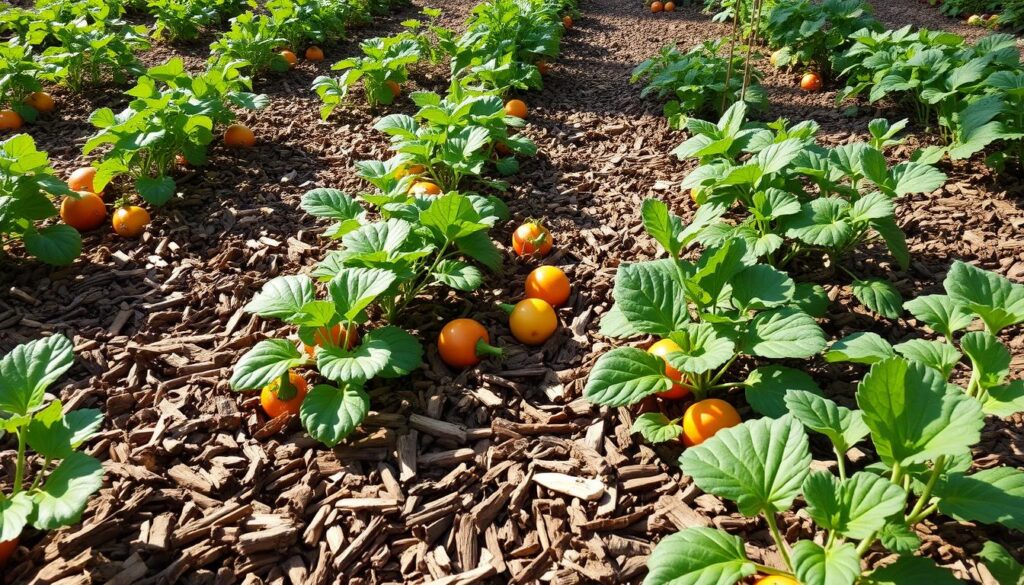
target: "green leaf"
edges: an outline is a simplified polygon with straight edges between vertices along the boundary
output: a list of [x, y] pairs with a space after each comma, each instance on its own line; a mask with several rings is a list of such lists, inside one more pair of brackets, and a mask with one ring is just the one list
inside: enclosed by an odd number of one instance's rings
[[850, 335], [834, 343], [824, 355], [825, 359], [830, 363], [843, 362], [849, 362], [869, 365], [896, 356], [893, 348], [889, 343], [876, 333], [870, 332], [859, 332]]
[[895, 319], [899, 317], [902, 311], [903, 300], [898, 290], [888, 281], [877, 279], [870, 279], [866, 280], [855, 280], [852, 284], [853, 293], [863, 304], [873, 311], [891, 319]]
[[853, 235], [853, 229], [849, 221], [850, 204], [846, 201], [837, 197], [823, 197], [804, 204], [799, 214], [786, 218], [785, 223], [787, 237], [798, 239], [812, 246], [819, 246], [830, 249], [837, 249], [849, 242]]
[[973, 376], [981, 387], [985, 389], [1001, 385], [1009, 375], [1011, 358], [1009, 351], [995, 336], [987, 332], [976, 331], [965, 334], [960, 341], [961, 348], [971, 361], [973, 369]]
[[640, 332], [654, 334], [664, 337], [681, 328], [689, 321], [688, 311], [672, 260], [622, 264], [616, 276], [613, 294], [617, 307], [633, 327]]
[[868, 472], [858, 472], [843, 481], [828, 472], [819, 471], [810, 473], [803, 485], [804, 496], [808, 505], [807, 512], [821, 528], [838, 533], [848, 538], [862, 540], [882, 529], [888, 518], [903, 510], [906, 503], [907, 494], [903, 489], [881, 476]]
[[905, 358], [921, 362], [941, 372], [944, 378], [948, 379], [953, 369], [962, 356], [953, 345], [942, 341], [932, 340], [914, 339], [894, 346], [893, 349]]
[[984, 413], [1002, 418], [1010, 417], [1018, 412], [1024, 411], [1024, 380], [1015, 380], [1007, 385], [989, 388], [982, 406]]
[[31, 518], [32, 525], [40, 530], [52, 530], [77, 523], [87, 504], [89, 497], [102, 487], [103, 471], [102, 465], [97, 459], [78, 452], [73, 452], [59, 464], [46, 479], [41, 491], [35, 495], [36, 508]]
[[301, 314], [303, 308], [315, 299], [315, 292], [312, 281], [308, 277], [300, 275], [288, 275], [274, 278], [266, 283], [263, 287], [244, 308], [245, 311], [264, 317], [278, 318], [290, 323]]
[[615, 407], [633, 404], [645, 397], [656, 393], [668, 391], [673, 385], [673, 381], [665, 375], [665, 362], [660, 358], [637, 348], [624, 347], [615, 349], [602, 355], [595, 364], [591, 372], [584, 390], [584, 396], [592, 403]]
[[909, 250], [906, 241], [906, 235], [898, 226], [893, 218], [883, 218], [869, 221], [870, 225], [876, 232], [880, 234], [888, 247], [890, 252], [902, 270], [906, 270], [909, 266], [910, 262]]
[[230, 381], [231, 387], [235, 390], [253, 390], [262, 388], [284, 375], [289, 369], [306, 364], [306, 356], [300, 353], [293, 343], [280, 339], [268, 339], [258, 343], [238, 361], [234, 369]]
[[422, 348], [417, 340], [402, 329], [390, 325], [373, 330], [365, 336], [360, 344], [350, 351], [336, 346], [324, 346], [317, 353], [317, 367], [323, 376], [340, 384], [348, 383], [361, 384], [379, 375], [390, 377], [407, 374], [420, 365], [422, 356]]
[[916, 551], [920, 547], [921, 543], [920, 539], [916, 533], [904, 523], [902, 515], [898, 518], [893, 518], [883, 527], [878, 536], [884, 547], [897, 553], [909, 555]]
[[896, 165], [891, 171], [892, 183], [888, 186], [896, 196], [901, 196], [914, 193], [929, 193], [941, 188], [947, 180], [947, 176], [933, 166], [924, 164], [920, 162], [904, 162]]
[[744, 334], [740, 344], [740, 352], [770, 358], [805, 358], [819, 353], [826, 345], [824, 333], [812, 317], [795, 308], [788, 307], [761, 312], [752, 320]]
[[339, 190], [326, 188], [318, 188], [306, 192], [302, 197], [300, 207], [305, 211], [313, 216], [327, 218], [342, 221], [356, 219], [363, 213], [362, 207], [351, 197]]
[[703, 253], [696, 267], [696, 271], [686, 284], [689, 297], [701, 308], [707, 308], [716, 306], [725, 290], [735, 275], [746, 267], [748, 262], [746, 242], [739, 238], [729, 238], [714, 248], [710, 248]]
[[816, 318], [821, 318], [825, 316], [830, 302], [826, 293], [821, 285], [810, 283], [796, 283], [793, 298], [793, 305], [802, 310], [809, 315]]
[[780, 512], [790, 507], [808, 473], [811, 462], [807, 437], [802, 426], [792, 417], [787, 415], [777, 419], [765, 418], [748, 421], [736, 426], [720, 430], [714, 436], [697, 446], [686, 449], [680, 459], [681, 468], [685, 474], [692, 476], [696, 485], [706, 492], [734, 501], [744, 516], [754, 516], [760, 513], [770, 514]]
[[42, 403], [45, 390], [71, 367], [74, 357], [72, 343], [62, 335], [56, 334], [17, 346], [0, 360], [0, 409], [14, 414], [27, 415]]
[[783, 366], [772, 365], [758, 368], [752, 371], [745, 381], [746, 386], [745, 397], [752, 408], [757, 412], [763, 415], [775, 418], [781, 417], [789, 411], [786, 398], [790, 392], [801, 391], [820, 395], [821, 391], [811, 377], [804, 372]]
[[800, 583], [808, 585], [852, 585], [860, 575], [860, 560], [855, 545], [851, 543], [843, 543], [826, 550], [813, 541], [801, 540], [792, 547], [792, 558], [795, 574]]
[[346, 437], [362, 423], [370, 409], [370, 398], [359, 385], [346, 385], [340, 388], [324, 384], [320, 384], [311, 389], [301, 404], [299, 416], [304, 427], [312, 437], [331, 448]]
[[969, 475], [958, 472], [949, 474], [938, 482], [933, 492], [939, 499], [939, 511], [961, 521], [976, 522], [991, 524], [999, 523], [1018, 531], [1024, 531], [1024, 515], [1020, 514], [1024, 507], [1024, 471], [1010, 467], [995, 467]]
[[31, 228], [25, 232], [23, 240], [26, 251], [34, 257], [48, 264], [59, 266], [71, 264], [81, 253], [81, 237], [78, 231], [66, 224], [55, 224], [38, 229]]
[[949, 570], [940, 568], [930, 559], [905, 555], [899, 557], [894, 563], [875, 570], [863, 580], [866, 585], [960, 585], [961, 583]]
[[33, 511], [34, 505], [32, 498], [25, 490], [10, 497], [0, 494], [0, 542], [5, 542], [20, 537], [29, 518]]
[[395, 274], [388, 270], [364, 268], [344, 268], [329, 282], [328, 287], [330, 298], [334, 301], [337, 313], [346, 321], [352, 321], [380, 295], [387, 291], [396, 278]]
[[946, 290], [952, 300], [980, 316], [985, 323], [990, 333], [996, 334], [1005, 327], [1024, 321], [1024, 285], [1014, 283], [999, 275], [956, 260], [943, 283]]
[[1024, 585], [1024, 567], [1001, 545], [993, 541], [987, 541], [978, 556], [982, 559], [985, 566], [998, 583], [1006, 585]]
[[974, 315], [967, 309], [946, 295], [924, 295], [911, 300], [904, 303], [904, 308], [911, 312], [915, 318], [922, 321], [934, 331], [943, 335], [948, 339], [952, 339], [953, 333], [969, 326], [974, 321]]
[[649, 443], [660, 443], [675, 440], [679, 438], [683, 430], [681, 425], [676, 421], [669, 420], [665, 415], [659, 412], [648, 412], [638, 416], [632, 427], [631, 432], [641, 434]]
[[420, 214], [420, 222], [425, 226], [433, 229], [449, 241], [453, 241], [479, 231], [487, 229], [489, 225], [478, 222], [479, 217], [471, 201], [465, 196], [455, 193], [449, 193], [440, 197], [435, 197], [428, 208]]
[[845, 408], [815, 393], [799, 390], [793, 390], [786, 394], [785, 402], [790, 412], [809, 429], [827, 436], [841, 456], [851, 447], [869, 435], [869, 430], [863, 420], [863, 413]]
[[494, 244], [492, 240], [485, 231], [479, 231], [470, 235], [460, 238], [456, 241], [456, 245], [460, 252], [482, 264], [493, 271], [498, 271], [502, 263], [502, 256]]
[[682, 219], [671, 213], [665, 203], [656, 199], [644, 199], [641, 210], [644, 227], [649, 235], [653, 238], [668, 252], [671, 257], [677, 257], [682, 247], [681, 236], [683, 229]]
[[880, 459], [891, 467], [896, 462], [904, 467], [933, 460], [941, 455], [951, 456], [969, 450], [970, 446], [978, 442], [984, 419], [979, 403], [955, 388], [950, 388], [939, 372], [920, 363], [899, 358], [891, 358], [875, 364], [859, 385], [856, 396]]
[[697, 527], [685, 529], [662, 539], [655, 548], [648, 560], [648, 573], [643, 585], [732, 585], [756, 573], [756, 565], [747, 559], [743, 542], [740, 538], [712, 528]]
[[42, 410], [35, 412], [26, 428], [25, 436], [29, 446], [35, 451], [46, 458], [56, 460], [63, 459], [73, 452], [74, 446], [82, 441], [76, 441], [77, 436], [89, 436], [102, 424], [102, 416], [98, 410], [92, 409], [78, 412], [77, 416], [66, 421], [62, 411], [62, 405], [59, 400], [55, 400]]
[[162, 206], [173, 197], [176, 187], [174, 180], [166, 175], [154, 178], [148, 177], [138, 177], [135, 182], [136, 189], [140, 196], [147, 202], [155, 206]]
[[620, 339], [630, 337], [641, 334], [629, 322], [619, 309], [617, 305], [613, 304], [611, 308], [601, 317], [599, 332], [603, 336]]
[[794, 282], [787, 274], [771, 266], [756, 264], [740, 271], [732, 279], [732, 297], [735, 305], [742, 310], [757, 310], [779, 306], [787, 304], [792, 300], [795, 289]]
[[433, 273], [434, 278], [443, 283], [457, 290], [464, 291], [473, 291], [479, 288], [483, 283], [483, 275], [479, 269], [464, 262], [453, 260], [442, 260], [438, 265]]
[[679, 346], [682, 351], [669, 353], [665, 357], [669, 364], [678, 371], [682, 372], [698, 374], [706, 372], [725, 364], [734, 354], [734, 341], [719, 335], [711, 324], [705, 323], [696, 324], [691, 323], [686, 325], [679, 330], [670, 334], [669, 338]]

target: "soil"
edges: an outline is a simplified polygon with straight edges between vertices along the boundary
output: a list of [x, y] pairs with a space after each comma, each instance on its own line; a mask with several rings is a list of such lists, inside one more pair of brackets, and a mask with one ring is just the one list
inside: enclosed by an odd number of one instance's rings
[[[356, 436], [340, 447], [328, 450], [306, 437], [296, 420], [267, 422], [255, 395], [233, 393], [226, 382], [236, 358], [261, 338], [293, 333], [241, 310], [270, 277], [309, 271], [333, 244], [319, 236], [325, 227], [297, 207], [302, 193], [317, 186], [360, 192], [354, 161], [387, 157], [387, 141], [370, 126], [383, 113], [411, 110], [408, 100], [387, 111], [345, 106], [324, 122], [309, 85], [336, 60], [355, 53], [358, 39], [393, 34], [419, 10], [410, 7], [353, 33], [353, 40], [325, 47], [328, 60], [256, 80], [256, 90], [272, 97], [269, 109], [241, 115], [259, 139], [255, 149], [234, 152], [217, 145], [205, 169], [180, 169], [180, 198], [155, 214], [152, 226], [139, 241], [121, 239], [104, 229], [84, 236], [85, 254], [70, 267], [56, 269], [24, 260], [18, 250], [0, 263], [0, 350], [57, 331], [74, 339], [77, 365], [53, 390], [70, 408], [99, 407], [106, 415], [104, 431], [86, 449], [106, 462], [106, 483], [77, 526], [47, 534], [28, 531], [1, 582], [252, 584], [543, 582], [633, 583], [643, 579], [646, 557], [659, 539], [686, 526], [711, 525], [747, 536], [750, 558], [780, 564], [763, 521], [741, 517], [731, 505], [699, 491], [674, 463], [680, 449], [650, 446], [628, 432], [634, 415], [625, 409], [594, 409], [580, 397], [591, 365], [614, 344], [597, 333], [618, 264], [654, 257], [656, 245], [641, 232], [638, 211], [643, 198], [660, 197], [687, 218], [695, 209], [677, 183], [694, 167], [666, 154], [686, 137], [668, 128], [658, 103], [642, 100], [628, 81], [631, 68], [669, 42], [688, 47], [726, 32], [695, 5], [652, 16], [639, 1], [586, 0], [543, 90], [522, 96], [531, 108], [525, 133], [540, 146], [504, 194], [514, 219], [495, 231], [507, 260], [478, 293], [424, 298], [400, 322], [422, 338], [429, 351], [420, 372], [371, 391], [373, 412]], [[856, 270], [889, 278], [908, 297], [938, 291], [951, 261], [959, 258], [1019, 280], [1024, 278], [1024, 186], [1019, 177], [994, 177], [978, 160], [943, 167], [951, 180], [935, 193], [905, 198], [898, 213], [914, 258], [910, 270], [900, 271], [882, 251], [870, 250], [854, 259]], [[532, 349], [515, 342], [494, 302], [518, 299], [533, 262], [516, 259], [507, 245], [517, 220], [541, 217], [554, 233], [556, 250], [545, 262], [563, 267], [577, 287], [559, 314], [564, 327], [546, 344]], [[880, 115], [898, 120], [898, 111], [860, 107], [855, 113], [834, 108], [835, 87], [814, 95], [798, 92], [798, 73], [772, 72], [763, 80], [772, 102], [763, 118], [816, 119], [825, 144], [865, 139], [867, 122]], [[121, 87], [79, 94], [56, 89], [59, 112], [28, 129], [63, 177], [84, 163], [80, 148], [92, 131], [86, 117], [97, 107], [123, 107]], [[922, 551], [970, 583], [987, 579], [972, 557], [991, 538], [1024, 555], [1024, 538], [1001, 527], [962, 524], [939, 516], [922, 525]], [[483, 321], [507, 356], [463, 373], [445, 368], [431, 343], [445, 320], [467, 314]], [[809, 270], [798, 279], [819, 278], [834, 301], [822, 325], [833, 340], [857, 330], [874, 330], [894, 343], [921, 334], [919, 323], [871, 315], [851, 299], [848, 283]], [[988, 423], [975, 456], [977, 467], [1024, 466], [1024, 417]], [[875, 2], [876, 15], [890, 27], [908, 24], [950, 30], [974, 38], [981, 34], [918, 2]], [[817, 363], [808, 367], [827, 392], [848, 404], [864, 369]], [[604, 499], [590, 502], [540, 486], [537, 475], [551, 472], [595, 479], [603, 485]], [[150, 65], [180, 54], [193, 69], [203, 66], [207, 44], [160, 46], [143, 56]], [[405, 88], [445, 89], [447, 76], [442, 68], [425, 68]], [[445, 26], [459, 27], [472, 1], [438, 0]], [[890, 156], [902, 160], [931, 138], [917, 127]], [[1024, 364], [1024, 336], [1018, 327], [1007, 334], [1016, 377]], [[782, 519], [788, 538], [813, 536], [805, 513]], [[7, 441], [0, 462], [11, 467], [15, 451]]]

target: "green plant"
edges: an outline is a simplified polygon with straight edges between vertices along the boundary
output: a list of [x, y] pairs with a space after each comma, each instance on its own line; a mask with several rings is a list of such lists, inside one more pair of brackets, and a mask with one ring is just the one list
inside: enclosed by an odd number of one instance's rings
[[9, 108], [15, 110], [24, 120], [33, 121], [38, 114], [35, 109], [25, 103], [32, 93], [42, 90], [42, 86], [39, 80], [45, 71], [44, 67], [33, 57], [32, 47], [11, 42], [4, 44], [0, 44], [0, 108]]
[[126, 109], [117, 114], [108, 108], [97, 109], [90, 117], [90, 121], [99, 131], [86, 142], [82, 152], [87, 155], [102, 145], [110, 145], [97, 168], [94, 186], [99, 192], [115, 177], [126, 173], [134, 178], [135, 188], [143, 199], [154, 205], [163, 205], [174, 195], [175, 183], [169, 174], [175, 163], [175, 156], [182, 155], [192, 165], [205, 165], [207, 145], [213, 140], [215, 128], [229, 124], [235, 118], [230, 106], [257, 109], [264, 107], [268, 101], [266, 96], [250, 93], [251, 81], [239, 73], [240, 63], [222, 63], [195, 77], [187, 73], [181, 60], [177, 58], [150, 69], [127, 94], [134, 98]]
[[777, 4], [769, 13], [763, 28], [764, 36], [770, 48], [779, 49], [774, 55], [776, 66], [783, 67], [793, 64], [809, 65], [824, 76], [830, 74], [833, 55], [850, 47], [853, 33], [864, 30], [873, 31], [881, 30], [883, 26], [870, 15], [870, 5], [863, 0], [826, 0], [820, 3], [807, 0]]
[[258, 16], [251, 12], [245, 12], [231, 19], [231, 27], [211, 45], [211, 56], [208, 63], [215, 66], [220, 63], [240, 63], [248, 67], [252, 75], [270, 70], [278, 72], [288, 71], [290, 64], [278, 51], [288, 43], [280, 29], [288, 23], [276, 20], [265, 14]]
[[21, 240], [29, 254], [48, 264], [61, 265], [70, 264], [81, 252], [81, 241], [79, 233], [73, 228], [64, 224], [53, 224], [40, 227], [39, 223], [58, 215], [51, 197], [73, 194], [65, 183], [54, 176], [46, 153], [37, 151], [33, 138], [26, 134], [18, 134], [0, 143], [0, 250], [6, 250], [13, 241]]
[[[98, 459], [80, 452], [78, 448], [98, 431], [102, 423], [102, 414], [96, 409], [82, 409], [63, 413], [60, 399], [47, 401], [45, 390], [71, 367], [73, 360], [73, 344], [60, 334], [19, 345], [0, 359], [0, 435], [11, 434], [17, 438], [17, 454], [8, 493], [0, 492], [0, 543], [17, 539], [28, 524], [40, 530], [52, 530], [78, 522], [90, 496], [102, 487], [103, 469]], [[30, 458], [28, 449], [35, 452], [39, 457]]]
[[225, 17], [237, 15], [244, 9], [246, 3], [242, 0], [147, 0], [146, 9], [156, 20], [152, 36], [159, 38], [165, 35], [174, 40], [188, 40], [195, 39], [203, 28], [219, 22]]
[[53, 24], [48, 31], [57, 43], [44, 49], [39, 59], [48, 70], [47, 78], [66, 85], [75, 90], [81, 90], [85, 85], [101, 83], [107, 75], [117, 83], [122, 83], [141, 74], [144, 69], [135, 54], [150, 48], [145, 26], [131, 26], [119, 20], [89, 22], [87, 17], [83, 16], [69, 22]]
[[457, 82], [453, 82], [448, 94], [443, 98], [434, 92], [414, 92], [409, 96], [419, 108], [415, 115], [393, 114], [380, 119], [373, 128], [391, 136], [391, 149], [396, 152], [389, 165], [360, 166], [360, 175], [371, 182], [378, 181], [382, 191], [389, 194], [397, 183], [394, 176], [401, 164], [424, 166], [424, 175], [444, 191], [457, 190], [467, 176], [495, 187], [504, 187], [503, 183], [482, 178], [485, 166], [492, 161], [495, 143], [505, 144], [513, 155], [495, 160], [495, 168], [503, 175], [514, 174], [518, 169], [518, 162], [513, 154], [532, 155], [537, 151], [534, 143], [525, 137], [509, 134], [509, 128], [522, 126], [524, 122], [518, 118], [506, 115], [501, 99], [494, 95], [469, 95]]
[[416, 40], [399, 35], [394, 37], [372, 38], [362, 42], [359, 46], [366, 57], [345, 59], [334, 64], [332, 70], [345, 72], [338, 78], [327, 76], [319, 76], [314, 80], [313, 87], [324, 104], [321, 110], [321, 117], [326, 119], [336, 107], [343, 103], [351, 86], [362, 81], [367, 102], [371, 107], [381, 104], [390, 105], [397, 97], [391, 84], [400, 84], [408, 80], [408, 68], [422, 59], [421, 46]]
[[[729, 66], [727, 58], [721, 56], [724, 40], [713, 40], [696, 46], [685, 53], [680, 53], [675, 46], [664, 46], [657, 55], [642, 62], [632, 72], [630, 82], [635, 83], [644, 80], [646, 84], [641, 93], [641, 98], [653, 94], [659, 99], [672, 98], [664, 105], [664, 113], [673, 129], [682, 129], [690, 116], [712, 113], [721, 116], [723, 103], [729, 105], [742, 100], [753, 108], [763, 108], [767, 103], [767, 95], [759, 83], [762, 74], [754, 68], [751, 75], [751, 84], [745, 88], [742, 76], [728, 76], [728, 89], [726, 83]], [[732, 68], [736, 71], [744, 70], [744, 57], [734, 54]]]
[[[812, 379], [798, 370], [772, 365], [754, 369], [744, 382], [724, 378], [740, 355], [773, 359], [810, 357], [825, 348], [825, 338], [813, 315], [821, 315], [827, 302], [821, 287], [795, 283], [786, 273], [757, 262], [743, 238], [731, 238], [703, 252], [695, 264], [679, 258], [697, 235], [658, 200], [645, 200], [642, 211], [645, 230], [667, 251], [669, 258], [621, 265], [617, 273], [613, 290], [614, 306], [601, 321], [601, 334], [618, 339], [650, 334], [673, 341], [680, 349], [660, 357], [633, 347], [616, 348], [598, 358], [583, 393], [590, 402], [613, 407], [634, 404], [649, 396], [670, 391], [677, 383], [699, 401], [713, 392], [739, 386], [745, 388], [748, 401], [759, 412], [777, 416], [786, 410], [781, 400], [787, 388], [804, 388], [820, 393]], [[683, 431], [678, 419], [670, 420], [658, 411], [640, 416], [634, 429], [653, 442], [675, 439]], [[666, 374], [666, 364], [682, 375], [679, 381]]]

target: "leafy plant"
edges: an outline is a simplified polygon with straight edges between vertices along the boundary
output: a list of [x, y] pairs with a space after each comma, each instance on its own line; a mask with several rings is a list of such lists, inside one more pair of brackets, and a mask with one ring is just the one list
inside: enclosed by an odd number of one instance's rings
[[279, 49], [287, 45], [287, 40], [280, 30], [289, 24], [285, 21], [277, 20], [266, 14], [258, 16], [251, 12], [245, 12], [231, 19], [231, 27], [211, 45], [211, 56], [209, 61], [212, 66], [225, 63], [241, 63], [248, 67], [252, 75], [270, 70], [278, 72], [287, 71], [291, 64], [279, 53]]
[[774, 49], [779, 49], [774, 55], [776, 66], [783, 67], [794, 64], [808, 65], [824, 75], [830, 74], [833, 55], [850, 47], [853, 33], [867, 31], [879, 31], [883, 26], [870, 15], [870, 5], [863, 0], [826, 0], [822, 2], [813, 2], [809, 0], [800, 0], [795, 2], [784, 2], [776, 5], [768, 15], [764, 28], [765, 37], [769, 46]]
[[54, 217], [58, 214], [51, 197], [73, 194], [66, 184], [54, 176], [47, 154], [36, 150], [36, 146], [32, 137], [26, 134], [18, 134], [0, 143], [0, 250], [6, 250], [11, 243], [21, 240], [29, 254], [48, 264], [61, 265], [70, 264], [81, 252], [81, 241], [79, 233], [73, 228], [64, 224], [38, 225], [44, 221]]
[[[78, 523], [90, 496], [102, 487], [103, 469], [98, 459], [80, 452], [78, 448], [98, 431], [102, 423], [102, 414], [96, 409], [81, 409], [64, 414], [60, 399], [47, 401], [45, 390], [69, 369], [73, 361], [73, 344], [63, 335], [55, 335], [17, 346], [0, 360], [0, 434], [11, 434], [17, 439], [17, 455], [8, 493], [0, 492], [0, 542], [16, 540], [28, 524], [40, 530], [50, 530]], [[33, 460], [29, 455], [29, 448], [39, 456]]]
[[332, 70], [345, 72], [339, 77], [319, 76], [314, 80], [313, 87], [324, 104], [321, 110], [321, 117], [326, 119], [336, 107], [343, 103], [348, 94], [350, 87], [361, 81], [363, 85], [367, 102], [372, 106], [392, 104], [397, 95], [392, 84], [400, 84], [408, 80], [408, 67], [418, 62], [422, 58], [421, 45], [414, 39], [399, 35], [392, 37], [374, 38], [361, 42], [360, 47], [366, 57], [345, 59], [334, 64]]
[[133, 177], [137, 191], [146, 201], [154, 205], [163, 205], [174, 195], [175, 182], [169, 175], [177, 155], [182, 155], [191, 165], [205, 165], [207, 145], [213, 140], [215, 127], [227, 125], [235, 118], [230, 106], [258, 109], [268, 104], [266, 96], [249, 93], [251, 82], [239, 72], [240, 63], [223, 63], [195, 77], [187, 73], [181, 60], [177, 58], [150, 69], [127, 94], [134, 98], [126, 109], [117, 114], [108, 108], [101, 108], [90, 115], [90, 121], [99, 131], [85, 143], [83, 154], [89, 154], [102, 145], [112, 145], [103, 155], [94, 180], [94, 189], [101, 190], [114, 178], [125, 173]]
[[35, 58], [31, 47], [12, 41], [5, 44], [0, 44], [0, 106], [15, 110], [24, 120], [31, 121], [36, 119], [38, 112], [33, 108], [25, 103], [32, 93], [43, 90], [39, 79], [45, 74], [45, 69]]
[[[641, 93], [642, 98], [652, 94], [660, 99], [671, 98], [663, 107], [671, 128], [682, 129], [690, 116], [712, 113], [722, 115], [722, 105], [744, 100], [751, 108], [763, 108], [767, 103], [767, 95], [759, 84], [761, 73], [754, 68], [751, 78], [752, 84], [745, 88], [742, 76], [727, 76], [729, 68], [728, 58], [721, 56], [724, 40], [713, 40], [694, 47], [685, 53], [680, 53], [675, 46], [664, 46], [657, 55], [639, 64], [632, 72], [630, 80], [632, 84], [644, 80], [646, 84]], [[732, 68], [736, 71], [742, 71], [745, 64], [743, 56], [734, 54]]]
[[218, 23], [227, 16], [234, 16], [241, 12], [247, 4], [242, 0], [147, 0], [146, 10], [156, 18], [153, 36], [159, 38], [165, 35], [174, 40], [191, 40], [197, 37], [202, 28]]
[[108, 76], [116, 83], [122, 83], [143, 73], [143, 67], [135, 54], [150, 48], [145, 26], [131, 26], [117, 19], [90, 22], [87, 17], [83, 16], [66, 23], [59, 21], [51, 25], [48, 32], [55, 40], [56, 44], [45, 49], [39, 58], [48, 70], [47, 78], [67, 85], [74, 90], [81, 90], [84, 86], [98, 84]]
[[[821, 393], [805, 373], [781, 366], [768, 366], [754, 370], [744, 383], [722, 379], [740, 355], [774, 359], [810, 357], [825, 348], [824, 333], [804, 307], [817, 315], [826, 301], [822, 288], [796, 284], [786, 273], [757, 262], [743, 238], [729, 238], [703, 252], [695, 264], [679, 258], [682, 252], [695, 240], [695, 230], [684, 227], [680, 218], [670, 213], [664, 203], [650, 199], [643, 202], [644, 229], [667, 251], [669, 258], [622, 265], [616, 275], [613, 293], [615, 304], [601, 321], [601, 334], [618, 339], [650, 334], [675, 342], [682, 351], [668, 353], [663, 359], [635, 347], [620, 347], [602, 355], [594, 365], [583, 394], [592, 403], [615, 407], [633, 404], [649, 396], [667, 391], [678, 383], [699, 400], [716, 391], [738, 386], [746, 388], [747, 399], [757, 411], [777, 415], [785, 409], [781, 399], [787, 388], [805, 388]], [[672, 421], [660, 414], [648, 414], [635, 428], [652, 442], [676, 438], [682, 430], [677, 421]], [[666, 364], [683, 375], [677, 383], [666, 374]]]

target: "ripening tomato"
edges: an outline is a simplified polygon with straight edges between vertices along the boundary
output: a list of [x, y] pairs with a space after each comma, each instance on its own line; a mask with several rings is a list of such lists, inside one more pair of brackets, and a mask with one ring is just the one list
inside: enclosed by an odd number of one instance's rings
[[329, 329], [326, 327], [320, 327], [314, 332], [313, 339], [313, 347], [303, 343], [303, 351], [311, 358], [315, 358], [315, 351], [317, 347], [331, 346], [340, 347], [347, 337], [346, 349], [350, 350], [358, 344], [359, 340], [358, 332], [354, 330], [350, 333], [340, 323], [334, 325]]
[[388, 87], [394, 98], [398, 98], [401, 94], [401, 86], [396, 82], [392, 80], [385, 81], [386, 87]]
[[324, 58], [324, 53], [322, 49], [316, 46], [311, 46], [306, 49], [305, 54], [305, 58], [310, 61], [322, 61]]
[[812, 72], [813, 73], [807, 73], [801, 78], [800, 86], [802, 90], [810, 92], [818, 92], [822, 87], [822, 80], [817, 74]]
[[442, 192], [439, 186], [431, 182], [425, 181], [417, 181], [409, 188], [409, 194], [416, 196], [431, 196], [440, 195]]
[[4, 567], [17, 549], [19, 542], [19, 537], [16, 537], [11, 540], [0, 542], [0, 568]]
[[741, 419], [737, 411], [729, 403], [719, 399], [712, 398], [699, 401], [688, 407], [684, 414], [683, 421], [683, 443], [687, 446], [697, 446], [714, 435], [720, 430], [741, 424]]
[[426, 170], [424, 166], [418, 164], [406, 165], [402, 164], [395, 172], [395, 178], [400, 179], [409, 176], [417, 176], [425, 172]]
[[525, 289], [527, 298], [536, 298], [544, 300], [554, 307], [564, 304], [569, 298], [571, 290], [569, 279], [562, 270], [554, 266], [540, 266], [532, 271], [528, 276], [525, 282]]
[[778, 64], [784, 50], [780, 49], [774, 52], [769, 56], [769, 61], [772, 66], [778, 67]]
[[512, 244], [514, 250], [518, 256], [537, 256], [542, 257], [548, 254], [552, 247], [552, 237], [548, 229], [542, 225], [539, 221], [529, 220], [519, 226], [513, 234]]
[[666, 354], [682, 351], [679, 345], [670, 339], [661, 339], [652, 345], [647, 352], [662, 359], [665, 364], [665, 375], [676, 382], [671, 389], [657, 394], [660, 398], [671, 400], [676, 400], [681, 399], [690, 394], [689, 390], [681, 385], [683, 378], [683, 374], [670, 365], [665, 358]]
[[651, 4], [650, 8], [652, 13], [658, 13], [662, 11], [664, 7], [664, 6], [661, 1], [656, 1]]
[[67, 183], [69, 188], [77, 192], [85, 192], [96, 193], [102, 196], [102, 191], [98, 192], [94, 189], [94, 182], [97, 171], [95, 167], [90, 166], [77, 169], [70, 175]]
[[551, 65], [547, 61], [542, 59], [537, 62], [536, 65], [540, 74], [545, 75], [549, 73], [551, 69]]
[[756, 581], [755, 585], [801, 585], [798, 581], [792, 578], [783, 576], [773, 576], [775, 575], [763, 577]]
[[78, 192], [78, 196], [66, 196], [63, 200], [60, 207], [60, 218], [68, 225], [81, 232], [93, 230], [103, 224], [106, 216], [106, 208], [102, 198], [92, 192]]
[[508, 144], [499, 141], [494, 143], [494, 150], [498, 155], [503, 156], [508, 156], [512, 154], [512, 151]]
[[521, 342], [528, 345], [538, 345], [547, 341], [556, 330], [558, 324], [557, 317], [551, 305], [542, 299], [534, 298], [528, 298], [516, 304], [510, 312], [509, 325], [514, 337]]
[[55, 102], [51, 95], [46, 92], [40, 91], [38, 92], [34, 92], [26, 98], [25, 103], [39, 112], [44, 114], [52, 112], [55, 108]]
[[489, 336], [483, 325], [473, 319], [465, 318], [460, 318], [451, 321], [443, 327], [438, 337], [438, 351], [441, 358], [447, 365], [456, 368], [472, 367], [479, 363], [484, 356], [502, 356], [502, 350], [489, 344]]
[[674, 2], [668, 1], [670, 2], [665, 2], [663, 6], [664, 11], [668, 12], [672, 12], [675, 11], [675, 6]]
[[524, 101], [517, 99], [512, 99], [505, 104], [504, 108], [506, 115], [517, 117], [521, 119], [526, 119], [528, 111]]
[[118, 208], [113, 214], [112, 223], [115, 232], [122, 237], [134, 238], [141, 235], [150, 221], [150, 215], [144, 208], [137, 206], [131, 205]]
[[288, 371], [289, 388], [281, 389], [281, 378], [275, 380], [262, 389], [260, 397], [261, 406], [267, 415], [273, 419], [287, 412], [295, 416], [299, 413], [300, 407], [307, 394], [307, 382], [302, 376], [293, 371]]
[[255, 145], [256, 140], [253, 131], [241, 123], [231, 124], [225, 131], [224, 136], [224, 144], [233, 148], [249, 148]]
[[562, 20], [564, 28], [568, 30], [573, 28], [574, 24], [573, 19], [571, 15], [565, 15]]
[[288, 64], [290, 69], [295, 67], [297, 63], [297, 57], [293, 51], [287, 50], [282, 50], [279, 54], [283, 57]]
[[13, 110], [0, 110], [0, 130], [17, 130], [21, 128], [23, 121], [20, 115]]

